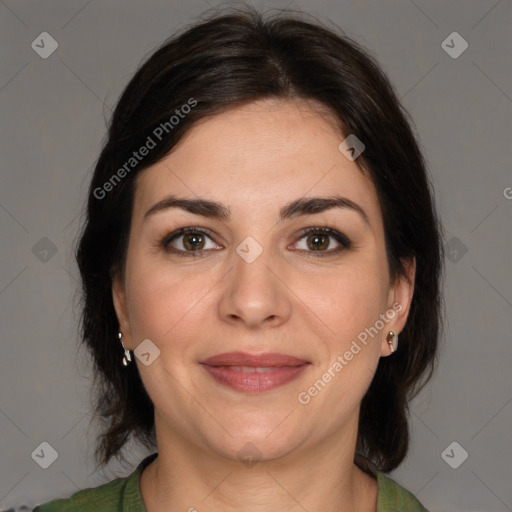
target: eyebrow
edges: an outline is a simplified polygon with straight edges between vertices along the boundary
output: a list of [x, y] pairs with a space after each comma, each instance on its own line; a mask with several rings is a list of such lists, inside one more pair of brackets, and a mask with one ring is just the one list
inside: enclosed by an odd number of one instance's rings
[[[362, 217], [366, 224], [370, 225], [369, 219], [366, 213], [362, 207], [353, 201], [345, 197], [334, 195], [327, 197], [305, 197], [292, 201], [281, 208], [279, 215], [279, 222], [303, 215], [314, 214], [320, 213], [333, 208], [338, 208], [349, 209], [356, 212]], [[192, 214], [223, 220], [229, 220], [231, 215], [230, 208], [219, 202], [202, 198], [192, 199], [178, 197], [170, 194], [152, 206], [144, 215], [144, 220], [157, 213], [172, 208], [180, 208]]]

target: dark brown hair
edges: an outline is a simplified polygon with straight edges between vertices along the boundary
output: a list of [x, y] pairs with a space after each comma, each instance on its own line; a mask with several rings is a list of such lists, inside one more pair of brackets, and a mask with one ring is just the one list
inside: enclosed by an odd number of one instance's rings
[[[198, 120], [259, 99], [268, 98], [316, 100], [338, 120], [344, 136], [353, 134], [365, 144], [365, 150], [355, 161], [375, 184], [383, 217], [387, 255], [391, 279], [405, 278], [404, 260], [416, 257], [415, 289], [407, 322], [400, 336], [400, 347], [392, 357], [381, 358], [374, 378], [362, 401], [356, 453], [373, 461], [381, 471], [388, 472], [397, 467], [405, 457], [409, 445], [408, 404], [430, 378], [435, 368], [442, 313], [440, 286], [443, 259], [440, 227], [434, 207], [432, 191], [424, 160], [407, 114], [386, 77], [370, 54], [338, 29], [332, 29], [295, 11], [280, 11], [268, 16], [248, 7], [211, 14], [165, 42], [140, 67], [126, 87], [117, 104], [90, 185], [86, 218], [76, 252], [82, 283], [81, 336], [94, 361], [94, 413], [105, 423], [95, 450], [96, 459], [104, 467], [112, 457], [122, 457], [122, 448], [131, 437], [149, 447], [155, 447], [154, 408], [134, 363], [126, 367], [120, 365], [123, 352], [117, 336], [119, 327], [112, 300], [112, 276], [117, 272], [124, 273], [136, 175], [165, 157]], [[125, 173], [117, 172], [147, 140], [157, 127], [167, 122], [167, 130], [149, 154]], [[170, 117], [192, 98], [196, 103], [178, 122], [169, 124]], [[123, 179], [111, 180], [116, 173]]]

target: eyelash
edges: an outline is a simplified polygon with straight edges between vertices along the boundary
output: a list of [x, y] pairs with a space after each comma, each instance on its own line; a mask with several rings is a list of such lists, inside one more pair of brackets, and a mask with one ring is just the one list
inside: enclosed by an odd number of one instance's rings
[[[301, 240], [311, 234], [315, 234], [320, 233], [332, 236], [341, 246], [333, 250], [323, 251], [309, 251], [299, 250], [309, 253], [314, 257], [326, 257], [343, 251], [352, 247], [352, 243], [347, 236], [331, 228], [319, 227], [316, 228], [312, 227], [304, 230], [298, 240]], [[168, 247], [170, 243], [180, 236], [189, 233], [195, 233], [205, 235], [211, 239], [212, 237], [209, 231], [201, 228], [191, 226], [179, 229], [165, 236], [161, 239], [160, 244], [166, 251], [177, 255], [181, 257], [202, 257], [204, 252], [209, 250], [187, 251]]]

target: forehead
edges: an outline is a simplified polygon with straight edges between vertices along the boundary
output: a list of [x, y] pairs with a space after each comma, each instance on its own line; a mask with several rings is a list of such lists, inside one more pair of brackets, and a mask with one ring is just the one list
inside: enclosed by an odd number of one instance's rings
[[356, 163], [347, 159], [337, 148], [345, 137], [335, 118], [318, 104], [303, 101], [261, 100], [201, 120], [194, 125], [167, 157], [140, 173], [137, 179], [134, 214], [140, 217], [154, 204], [170, 193], [188, 198], [205, 197], [229, 205], [239, 218], [253, 215], [257, 209], [265, 208], [277, 211], [282, 204], [301, 197], [340, 194], [362, 205], [369, 217], [378, 222], [380, 215], [376, 191], [367, 171], [363, 173]]

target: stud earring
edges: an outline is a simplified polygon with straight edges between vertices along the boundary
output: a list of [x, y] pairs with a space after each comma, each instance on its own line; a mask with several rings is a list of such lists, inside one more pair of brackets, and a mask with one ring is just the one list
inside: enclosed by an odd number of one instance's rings
[[389, 331], [388, 335], [387, 335], [386, 339], [389, 345], [392, 354], [395, 352], [398, 346], [398, 334], [396, 334], [392, 331]]
[[124, 355], [122, 360], [122, 364], [125, 366], [128, 366], [128, 363], [131, 362], [131, 355], [129, 350], [128, 350], [124, 347], [124, 343], [122, 341], [122, 334], [120, 331], [118, 334], [119, 340], [121, 343], [124, 350]]

